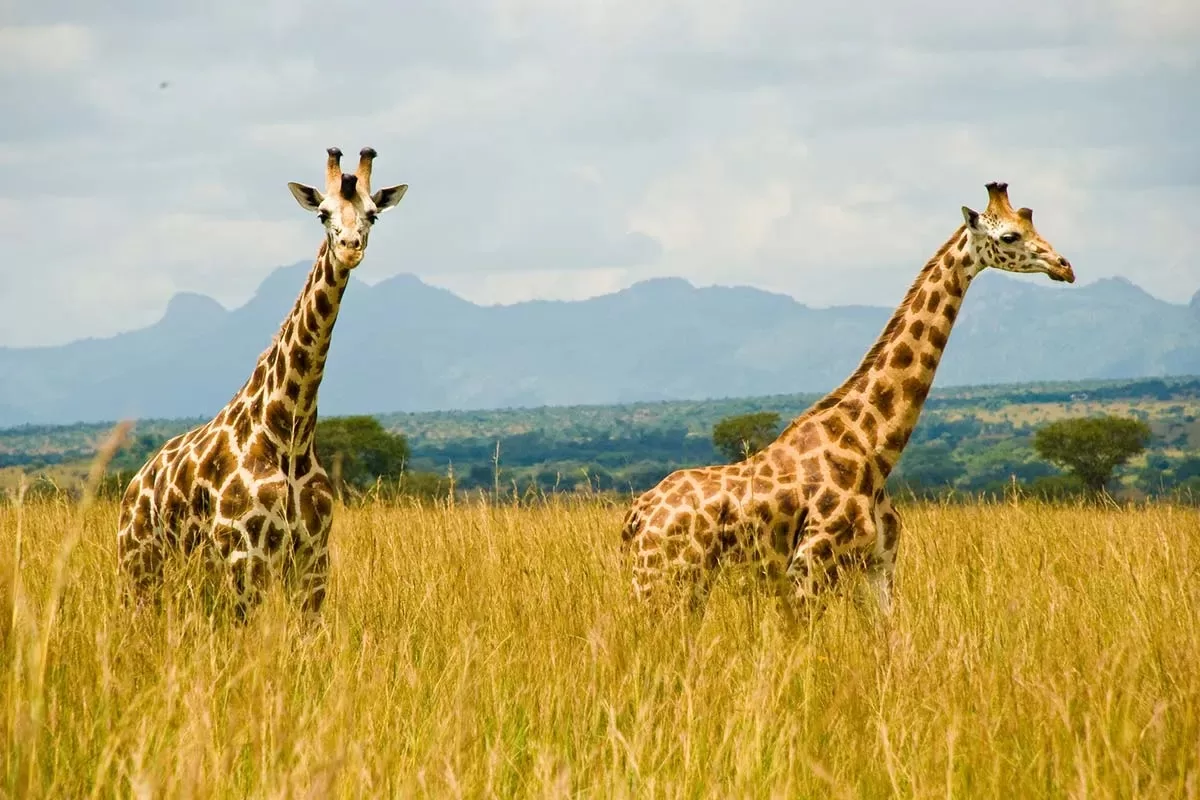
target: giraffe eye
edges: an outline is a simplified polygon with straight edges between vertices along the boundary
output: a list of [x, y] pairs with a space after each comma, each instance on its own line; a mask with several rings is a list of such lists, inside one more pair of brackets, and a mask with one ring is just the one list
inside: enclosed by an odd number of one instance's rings
[[1003, 234], [999, 237], [1001, 241], [1008, 244], [1012, 244], [1017, 242], [1021, 239], [1021, 235], [1016, 232], [1008, 232]]
[[318, 218], [322, 224], [329, 222], [330, 217], [330, 212], [323, 210], [319, 212]]
[[367, 212], [366, 217], [368, 223], [373, 225], [376, 222], [378, 215], [376, 212]]

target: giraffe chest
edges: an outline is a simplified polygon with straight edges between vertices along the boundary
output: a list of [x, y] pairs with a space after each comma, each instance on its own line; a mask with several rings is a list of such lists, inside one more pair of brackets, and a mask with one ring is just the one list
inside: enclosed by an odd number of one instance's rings
[[209, 542], [224, 552], [246, 548], [275, 551], [285, 547], [289, 541], [294, 545], [307, 544], [326, 538], [331, 525], [332, 489], [322, 470], [299, 479], [277, 473], [258, 478], [241, 471], [232, 473], [220, 482], [205, 480], [189, 469], [181, 468], [177, 477], [166, 471], [160, 477], [155, 494], [160, 513], [160, 527], [188, 551]]

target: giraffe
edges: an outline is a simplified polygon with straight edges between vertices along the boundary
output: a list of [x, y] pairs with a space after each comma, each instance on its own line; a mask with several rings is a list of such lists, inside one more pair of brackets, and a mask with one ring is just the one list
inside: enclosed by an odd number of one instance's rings
[[1044, 273], [1054, 281], [1075, 282], [1072, 266], [1034, 229], [1032, 209], [1011, 207], [1005, 182], [986, 183], [989, 201], [983, 214], [962, 206], [963, 222], [925, 265], [865, 358], [844, 382], [793, 420], [769, 446], [737, 463], [678, 470], [635, 499], [623, 520], [622, 539], [633, 560], [633, 591], [641, 601], [684, 600], [694, 610], [702, 608], [721, 563], [748, 561], [775, 587], [789, 614], [835, 583], [846, 566], [865, 568], [882, 611], [891, 612], [894, 570], [902, 522], [884, 486], [915, 426], [971, 279], [988, 267], [1018, 273]]
[[397, 205], [409, 188], [404, 184], [371, 191], [370, 182], [375, 150], [363, 147], [355, 175], [342, 173], [340, 149], [327, 149], [324, 192], [293, 181], [287, 186], [302, 209], [316, 213], [326, 232], [304, 287], [270, 345], [262, 353], [244, 385], [210, 421], [169, 440], [131, 479], [121, 501], [117, 540], [119, 566], [140, 598], [159, 580], [167, 559], [196, 552], [233, 588], [236, 613], [242, 617], [259, 602], [271, 576], [282, 576], [306, 615], [316, 617], [324, 601], [329, 568], [328, 548], [333, 496], [331, 484], [315, 453], [317, 398], [337, 313], [352, 271], [363, 259], [372, 227], [380, 213]]

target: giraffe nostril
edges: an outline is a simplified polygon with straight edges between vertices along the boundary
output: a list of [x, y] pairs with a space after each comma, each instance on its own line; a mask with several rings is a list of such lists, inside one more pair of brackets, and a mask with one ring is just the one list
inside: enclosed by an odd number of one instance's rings
[[1071, 267], [1069, 260], [1064, 257], [1060, 256], [1058, 259], [1058, 264], [1064, 267]]

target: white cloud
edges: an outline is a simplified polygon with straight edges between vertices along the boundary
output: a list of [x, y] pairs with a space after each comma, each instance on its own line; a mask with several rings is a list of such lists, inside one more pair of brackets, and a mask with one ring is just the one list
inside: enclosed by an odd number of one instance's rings
[[383, 218], [360, 276], [368, 281], [412, 271], [482, 302], [589, 296], [652, 276], [680, 275], [700, 284], [752, 283], [815, 303], [892, 303], [923, 261], [959, 221], [959, 205], [981, 205], [986, 180], [1008, 180], [1016, 201], [1035, 208], [1039, 227], [1074, 263], [1082, 281], [1121, 273], [1162, 297], [1182, 302], [1200, 286], [1191, 214], [1200, 199], [1200, 162], [1191, 133], [1200, 125], [1200, 6], [1189, 0], [1106, 0], [1083, 7], [1068, 0], [1013, 0], [997, 15], [926, 0], [903, 4], [874, 0], [812, 6], [777, 0], [583, 0], [480, 0], [388, 8], [358, 1], [154, 4], [137, 0], [114, 7], [73, 0], [23, 11], [26, 28], [0, 28], [0, 50], [11, 56], [0, 76], [6, 119], [0, 131], [0, 229], [14, 262], [26, 265], [11, 285], [22, 297], [0, 322], [0, 345], [58, 341], [156, 320], [173, 291], [200, 291], [236, 306], [275, 266], [312, 258], [320, 231], [285, 191], [287, 180], [319, 183], [325, 146], [377, 148], [376, 184], [410, 183], [404, 204]]
[[295, 262], [306, 250], [315, 258], [316, 246], [303, 222], [266, 222], [252, 218], [238, 220], [191, 213], [166, 212], [154, 214], [113, 203], [104, 205], [85, 198], [57, 197], [24, 203], [0, 197], [0, 237], [8, 240], [35, 237], [46, 223], [61, 219], [71, 219], [74, 237], [58, 237], [41, 230], [40, 246], [27, 248], [6, 279], [12, 298], [24, 298], [20, 303], [6, 303], [6, 313], [0, 316], [0, 342], [12, 346], [63, 342], [82, 335], [108, 335], [157, 321], [171, 295], [181, 290], [208, 294], [229, 307], [246, 302], [262, 278], [262, 266]]
[[0, 53], [4, 54], [0, 61], [0, 73], [58, 73], [77, 69], [88, 62], [95, 52], [95, 41], [93, 33], [87, 27], [71, 24], [0, 26]]
[[[708, 267], [730, 260], [744, 263], [766, 244], [774, 224], [792, 213], [795, 185], [789, 178], [803, 173], [808, 151], [802, 142], [777, 129], [760, 131], [714, 145], [698, 147], [683, 164], [650, 185], [638, 206], [629, 214], [632, 227], [657, 239], [666, 248], [666, 257]], [[697, 257], [705, 263], [696, 264]]]

